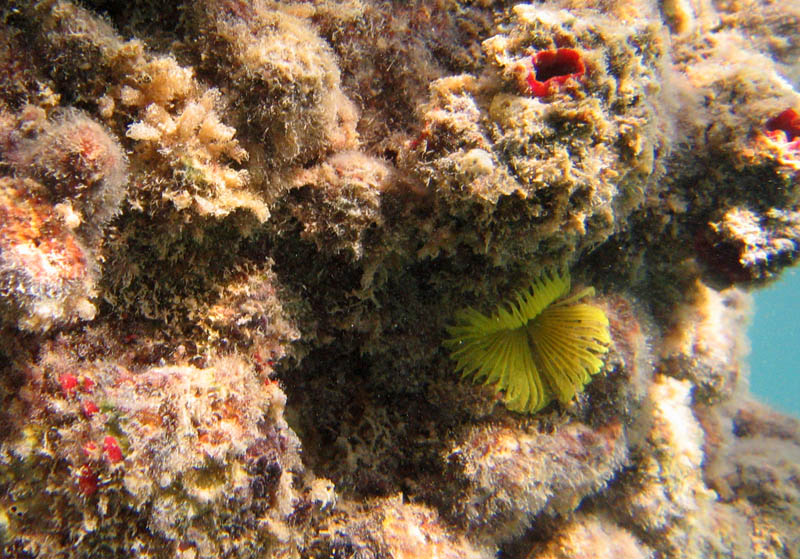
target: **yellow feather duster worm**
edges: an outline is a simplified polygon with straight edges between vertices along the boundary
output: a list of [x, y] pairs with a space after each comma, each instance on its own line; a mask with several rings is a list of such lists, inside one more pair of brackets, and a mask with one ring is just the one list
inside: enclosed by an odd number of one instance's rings
[[448, 328], [451, 338], [444, 342], [463, 377], [471, 377], [476, 382], [483, 380], [485, 384], [493, 383], [498, 391], [504, 391], [505, 406], [514, 411], [532, 413], [541, 409], [555, 396], [565, 405], [581, 390], [602, 367], [602, 355], [607, 352], [610, 339], [608, 318], [600, 308], [578, 301], [594, 294], [594, 289], [589, 287], [570, 297], [561, 299], [570, 292], [570, 279], [568, 273], [547, 274], [516, 294], [515, 299], [499, 307], [493, 315], [487, 316], [471, 308], [457, 312], [455, 325]]

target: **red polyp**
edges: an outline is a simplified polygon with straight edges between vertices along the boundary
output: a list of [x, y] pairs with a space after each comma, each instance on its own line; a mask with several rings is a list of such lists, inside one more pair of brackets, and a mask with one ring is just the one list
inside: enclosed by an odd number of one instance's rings
[[786, 140], [790, 142], [796, 139], [800, 139], [800, 115], [793, 109], [787, 109], [777, 116], [767, 121], [765, 126], [767, 131], [773, 133], [781, 132], [785, 134]]
[[97, 444], [92, 441], [88, 441], [83, 445], [82, 449], [85, 456], [90, 457], [94, 457], [98, 449]]
[[122, 460], [123, 456], [122, 451], [116, 439], [112, 436], [105, 436], [103, 447], [105, 455], [109, 462], [113, 464], [118, 462]]
[[78, 483], [79, 489], [84, 495], [89, 496], [93, 495], [97, 491], [98, 485], [98, 477], [88, 465], [84, 465], [81, 469], [78, 478]]
[[75, 393], [78, 386], [78, 380], [73, 374], [69, 373], [65, 373], [60, 376], [59, 380], [62, 390], [66, 396], [73, 396]]
[[98, 406], [92, 401], [90, 400], [83, 403], [83, 412], [86, 418], [90, 418], [99, 411]]
[[93, 380], [91, 378], [87, 377], [82, 377], [81, 381], [81, 387], [83, 391], [87, 392], [91, 392], [95, 384]]
[[532, 56], [533, 72], [529, 73], [527, 79], [533, 95], [537, 97], [543, 97], [548, 95], [571, 78], [578, 79], [585, 73], [585, 67], [579, 52], [573, 49], [564, 48], [553, 51], [541, 51]]

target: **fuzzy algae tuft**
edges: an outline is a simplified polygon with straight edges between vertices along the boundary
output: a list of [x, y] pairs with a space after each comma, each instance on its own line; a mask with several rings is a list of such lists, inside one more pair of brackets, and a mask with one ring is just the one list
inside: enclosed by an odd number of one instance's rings
[[493, 315], [487, 316], [470, 307], [457, 313], [456, 324], [447, 330], [452, 337], [445, 342], [463, 377], [471, 377], [476, 381], [484, 380], [485, 384], [493, 383], [498, 391], [505, 391], [505, 405], [513, 411], [532, 413], [542, 409], [555, 395], [563, 405], [568, 403], [603, 366], [601, 355], [607, 352], [611, 341], [608, 318], [600, 308], [578, 301], [594, 294], [594, 289], [589, 287], [568, 298], [560, 299], [570, 292], [570, 278], [568, 273], [557, 273], [550, 275], [546, 274], [533, 282], [529, 288], [519, 291], [514, 300], [500, 306]]

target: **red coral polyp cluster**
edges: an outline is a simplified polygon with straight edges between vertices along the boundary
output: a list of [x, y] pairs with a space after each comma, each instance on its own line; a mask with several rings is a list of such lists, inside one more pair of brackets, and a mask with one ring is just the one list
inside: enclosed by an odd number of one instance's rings
[[123, 453], [115, 437], [111, 436], [105, 436], [103, 446], [104, 453], [109, 462], [113, 464], [120, 462], [123, 458]]
[[78, 384], [78, 380], [75, 376], [70, 373], [66, 373], [60, 376], [59, 380], [62, 390], [66, 396], [73, 396], [77, 390]]
[[553, 51], [541, 51], [532, 56], [533, 71], [528, 74], [527, 81], [532, 93], [535, 97], [544, 97], [556, 91], [570, 79], [580, 79], [585, 72], [585, 66], [579, 52], [573, 49], [561, 48]]
[[78, 472], [78, 487], [81, 493], [88, 497], [93, 495], [98, 490], [98, 479], [97, 475], [89, 465], [83, 465]]
[[768, 120], [765, 126], [768, 135], [774, 140], [787, 143], [787, 148], [795, 150], [800, 150], [800, 115], [795, 110], [790, 108], [785, 110], [775, 117]]

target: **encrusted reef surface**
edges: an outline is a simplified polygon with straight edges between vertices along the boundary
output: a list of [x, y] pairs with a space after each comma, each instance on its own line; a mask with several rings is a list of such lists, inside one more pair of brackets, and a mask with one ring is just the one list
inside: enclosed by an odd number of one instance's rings
[[[795, 0], [557, 0], [524, 4], [498, 0], [196, 0], [184, 2], [5, 0], [0, 21], [0, 556], [11, 558], [573, 558], [800, 558], [800, 422], [757, 403], [748, 393], [744, 329], [750, 306], [748, 291], [773, 280], [800, 255], [800, 4]], [[486, 314], [552, 270], [569, 271], [574, 288], [595, 287], [591, 303], [609, 327], [600, 370], [570, 402], [555, 400], [534, 414], [511, 412], [495, 389], [459, 380], [445, 342], [456, 310], [471, 307]]]

